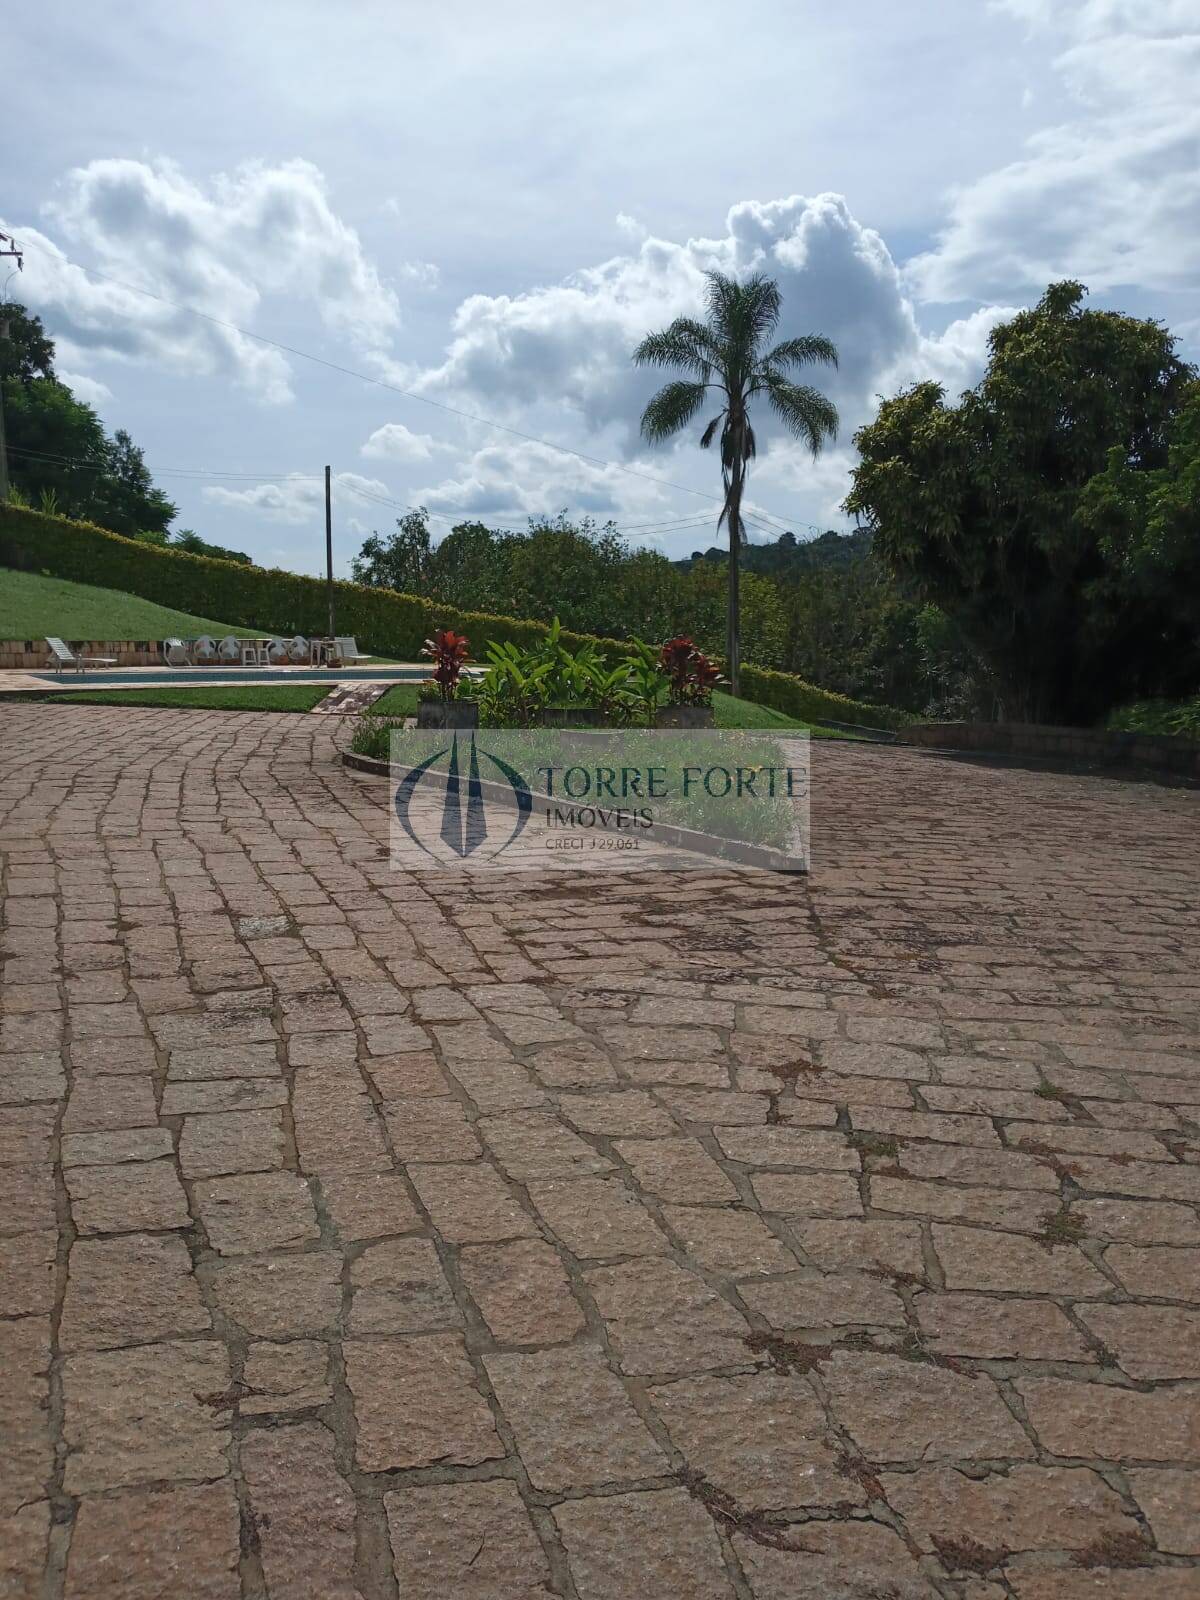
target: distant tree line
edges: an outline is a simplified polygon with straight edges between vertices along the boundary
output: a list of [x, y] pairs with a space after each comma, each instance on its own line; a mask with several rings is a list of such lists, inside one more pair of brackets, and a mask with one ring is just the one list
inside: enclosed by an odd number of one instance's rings
[[91, 521], [121, 535], [249, 564], [247, 554], [209, 543], [190, 529], [169, 531], [178, 507], [155, 485], [141, 450], [123, 428], [109, 437], [94, 409], [78, 399], [54, 372], [55, 348], [40, 319], [17, 303], [0, 306], [0, 321], [7, 325], [7, 337], [0, 337], [0, 367], [11, 496], [15, 503], [75, 519]]

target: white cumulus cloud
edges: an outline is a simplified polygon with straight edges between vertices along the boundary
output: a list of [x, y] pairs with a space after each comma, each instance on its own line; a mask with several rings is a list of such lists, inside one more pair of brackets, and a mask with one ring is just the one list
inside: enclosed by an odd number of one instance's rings
[[1034, 134], [1022, 158], [961, 187], [952, 197], [949, 221], [935, 247], [912, 262], [908, 278], [920, 298], [945, 301], [1033, 293], [1055, 278], [1081, 277], [1096, 291], [1131, 285], [1160, 292], [1194, 289], [1200, 265], [1200, 8], [1196, 0], [1004, 0], [1001, 8], [1022, 19], [1055, 54], [1055, 65], [1075, 105], [1071, 118]]
[[[207, 486], [202, 490], [204, 498], [214, 505], [240, 511], [257, 513], [272, 521], [297, 526], [323, 518], [324, 494], [323, 477], [294, 473], [276, 482], [266, 482], [244, 488], [231, 488], [224, 485]], [[367, 513], [377, 497], [389, 497], [388, 487], [378, 480], [346, 471], [331, 475], [331, 500], [336, 507]]]
[[377, 428], [362, 446], [360, 452], [364, 457], [388, 460], [404, 463], [416, 463], [428, 461], [436, 451], [447, 448], [430, 435], [414, 433], [403, 424], [389, 423]]
[[[43, 208], [47, 228], [8, 224], [28, 249], [23, 289], [31, 306], [49, 315], [77, 352], [155, 363], [172, 371], [193, 374], [226, 373], [263, 400], [280, 401], [290, 398], [288, 358], [220, 323], [252, 327], [265, 300], [273, 297], [310, 305], [323, 325], [367, 353], [386, 346], [399, 324], [399, 303], [363, 250], [358, 234], [333, 211], [320, 170], [307, 161], [249, 162], [200, 184], [167, 160], [99, 159], [69, 172], [57, 196]], [[191, 315], [167, 301], [194, 307], [215, 321]], [[93, 276], [72, 263], [72, 256], [96, 270]]]

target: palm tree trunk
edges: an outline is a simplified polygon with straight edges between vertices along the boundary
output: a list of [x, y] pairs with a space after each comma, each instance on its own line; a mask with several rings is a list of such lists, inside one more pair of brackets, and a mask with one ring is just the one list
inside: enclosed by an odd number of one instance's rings
[[727, 508], [729, 539], [728, 592], [726, 667], [731, 693], [735, 696], [739, 695], [740, 665], [740, 552], [742, 528], [740, 517], [740, 507], [743, 485], [743, 471], [739, 439], [738, 454], [731, 476]]

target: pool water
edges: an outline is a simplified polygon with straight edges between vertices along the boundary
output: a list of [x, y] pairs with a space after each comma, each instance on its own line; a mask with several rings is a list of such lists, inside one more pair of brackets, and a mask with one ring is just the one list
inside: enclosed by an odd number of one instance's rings
[[62, 686], [128, 688], [168, 685], [187, 686], [191, 685], [249, 683], [280, 686], [292, 684], [325, 684], [331, 687], [343, 682], [361, 680], [419, 684], [428, 674], [419, 667], [381, 666], [366, 668], [186, 668], [158, 670], [141, 668], [103, 669], [58, 675], [48, 672], [33, 674], [45, 682]]

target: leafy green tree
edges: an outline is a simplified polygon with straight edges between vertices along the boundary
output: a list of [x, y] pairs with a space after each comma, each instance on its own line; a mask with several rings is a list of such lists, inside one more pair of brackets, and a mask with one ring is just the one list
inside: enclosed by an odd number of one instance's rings
[[666, 384], [647, 404], [641, 420], [642, 435], [652, 444], [668, 440], [687, 426], [706, 406], [713, 390], [720, 408], [701, 433], [700, 444], [707, 449], [719, 435], [724, 501], [718, 524], [727, 526], [729, 541], [726, 670], [735, 693], [737, 689], [741, 648], [740, 607], [740, 552], [744, 537], [741, 509], [749, 463], [756, 456], [756, 439], [750, 416], [751, 402], [761, 396], [788, 431], [808, 444], [814, 455], [836, 435], [838, 420], [835, 406], [815, 388], [792, 381], [790, 371], [815, 362], [837, 365], [837, 354], [832, 342], [819, 335], [803, 335], [764, 349], [780, 321], [781, 299], [777, 283], [758, 275], [741, 282], [715, 271], [707, 273], [707, 320], [682, 317], [640, 342], [633, 356], [635, 364], [677, 369], [689, 375]]
[[882, 404], [877, 419], [855, 435], [861, 458], [845, 506], [872, 530], [875, 549], [897, 577], [950, 618], [995, 683], [1002, 715], [1037, 721], [1091, 722], [1116, 702], [1138, 693], [1167, 693], [1191, 668], [1179, 649], [1179, 627], [1166, 590], [1187, 568], [1177, 547], [1150, 584], [1138, 561], [1117, 559], [1118, 535], [1103, 517], [1092, 480], [1106, 474], [1115, 497], [1133, 506], [1132, 483], [1169, 467], [1169, 451], [1194, 373], [1175, 353], [1175, 340], [1159, 323], [1082, 307], [1084, 286], [1069, 281], [1050, 286], [1038, 305], [992, 331], [986, 376], [953, 407], [936, 383], [921, 383]]
[[353, 581], [369, 586], [388, 588], [402, 593], [421, 594], [426, 593], [426, 578], [430, 560], [431, 542], [426, 508], [418, 507], [407, 512], [397, 520], [396, 531], [383, 541], [376, 532], [365, 541], [358, 556], [350, 562]]
[[94, 409], [78, 400], [54, 374], [54, 346], [38, 317], [29, 315], [24, 307], [13, 303], [0, 309], [0, 319], [7, 323], [7, 338], [0, 338], [0, 365], [11, 483], [28, 503], [77, 519], [88, 519], [123, 535], [156, 534], [164, 536], [177, 511], [172, 501], [154, 485], [141, 451], [123, 429], [109, 439]]
[[29, 314], [22, 305], [11, 303], [0, 306], [0, 380], [16, 380], [26, 383], [36, 378], [51, 378], [55, 376], [53, 369], [54, 346], [38, 316]]

